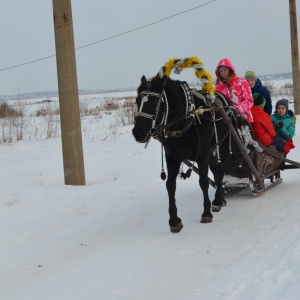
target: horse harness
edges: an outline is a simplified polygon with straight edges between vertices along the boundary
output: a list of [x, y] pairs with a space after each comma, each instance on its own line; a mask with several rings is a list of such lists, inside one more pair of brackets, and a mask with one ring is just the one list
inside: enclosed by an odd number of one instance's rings
[[[223, 117], [216, 119], [216, 111], [223, 105], [221, 101], [217, 102], [209, 100], [201, 93], [195, 90], [191, 90], [186, 82], [181, 82], [180, 85], [184, 93], [186, 102], [186, 110], [184, 115], [177, 120], [167, 123], [169, 112], [169, 105], [167, 96], [164, 90], [160, 93], [148, 91], [143, 91], [139, 94], [142, 96], [141, 104], [136, 116], [144, 117], [152, 120], [152, 125], [149, 133], [150, 137], [145, 145], [146, 149], [151, 137], [158, 140], [162, 143], [164, 139], [170, 138], [181, 137], [189, 130], [192, 124], [196, 124], [196, 119], [201, 125], [201, 117], [206, 120], [213, 123], [214, 131], [216, 142], [216, 152], [218, 163], [221, 162], [219, 149], [220, 143], [218, 136], [216, 125], [217, 121], [223, 120]], [[149, 114], [142, 111], [145, 102], [149, 101], [149, 96], [158, 98], [158, 102], [155, 110], [155, 114]], [[171, 131], [167, 131], [168, 128], [184, 119], [188, 120], [186, 125], [181, 130]], [[222, 94], [218, 93], [218, 94], [222, 99], [228, 109], [226, 113], [234, 115], [232, 110], [233, 106], [229, 105], [228, 101]], [[162, 102], [164, 106], [164, 112], [160, 124], [156, 125], [158, 116]], [[194, 164], [194, 162], [185, 174], [182, 169], [180, 177], [185, 178], [190, 177]], [[199, 106], [201, 107], [196, 108], [194, 97], [201, 98], [207, 107]], [[161, 179], [165, 180], [166, 176], [163, 164], [163, 144], [162, 147], [162, 160]], [[197, 157], [195, 157], [195, 162], [198, 156], [200, 145], [200, 139], [198, 129], [198, 146]], [[210, 112], [209, 118], [204, 112]], [[230, 147], [231, 149], [231, 141], [230, 143]], [[231, 152], [230, 148], [229, 152]]]
[[[217, 140], [216, 122], [222, 120], [224, 117], [216, 118], [216, 112], [219, 108], [218, 106], [214, 105], [201, 93], [195, 90], [191, 90], [186, 82], [181, 82], [180, 85], [185, 96], [186, 108], [185, 114], [176, 120], [171, 122], [167, 123], [169, 112], [169, 105], [167, 96], [164, 90], [160, 93], [148, 91], [143, 91], [139, 94], [142, 96], [141, 104], [136, 116], [144, 117], [152, 120], [152, 125], [149, 133], [151, 137], [161, 141], [168, 138], [181, 137], [189, 130], [192, 125], [196, 123], [196, 119], [201, 125], [201, 118], [213, 123], [214, 123], [214, 132]], [[149, 101], [150, 96], [158, 98], [158, 102], [155, 110], [155, 114], [149, 114], [142, 111], [144, 103]], [[183, 128], [179, 130], [168, 131], [168, 128], [185, 119], [188, 121]], [[233, 113], [232, 108], [233, 108], [222, 94], [219, 94], [222, 98], [228, 109], [227, 114]], [[196, 109], [194, 97], [201, 99], [207, 107], [200, 106], [200, 107]], [[156, 124], [160, 108], [163, 103], [164, 107], [164, 112], [161, 120], [159, 124]], [[210, 112], [209, 117], [204, 113]], [[215, 143], [218, 144], [218, 139]]]

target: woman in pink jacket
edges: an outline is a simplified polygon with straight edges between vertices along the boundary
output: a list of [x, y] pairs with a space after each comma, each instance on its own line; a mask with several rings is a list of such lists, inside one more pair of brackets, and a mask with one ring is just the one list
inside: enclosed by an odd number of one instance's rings
[[216, 91], [220, 92], [226, 96], [232, 101], [233, 105], [238, 111], [239, 114], [246, 117], [251, 124], [253, 120], [251, 110], [252, 105], [253, 107], [253, 100], [252, 93], [250, 87], [248, 83], [244, 78], [238, 77], [236, 75], [235, 69], [231, 61], [227, 58], [222, 58], [219, 62], [216, 68], [215, 73], [217, 77], [216, 84]]

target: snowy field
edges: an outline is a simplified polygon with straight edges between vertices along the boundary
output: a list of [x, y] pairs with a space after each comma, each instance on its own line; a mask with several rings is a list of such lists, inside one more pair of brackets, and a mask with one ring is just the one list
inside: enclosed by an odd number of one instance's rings
[[[254, 197], [250, 190], [246, 189], [228, 197], [228, 205], [214, 215], [213, 223], [207, 224], [199, 223], [202, 212], [202, 197], [195, 172], [188, 180], [178, 180], [177, 193], [178, 211], [185, 227], [179, 234], [171, 234], [168, 224], [168, 200], [164, 182], [160, 178], [161, 159], [159, 142], [151, 141], [147, 149], [141, 144], [136, 143], [131, 133], [132, 125], [120, 125], [118, 111], [105, 112], [98, 116], [84, 117], [82, 123], [86, 186], [64, 186], [62, 154], [60, 135], [50, 138], [32, 136], [16, 142], [0, 144], [1, 185], [0, 202], [0, 300], [154, 300], [197, 300], [201, 299], [218, 300], [300, 300], [300, 232], [299, 217], [300, 169], [282, 171], [283, 183], [259, 197]], [[134, 91], [125, 95], [96, 95], [80, 96], [81, 100], [94, 107], [100, 106], [109, 98], [135, 95]], [[26, 110], [32, 112], [32, 125], [44, 120], [36, 115], [36, 111], [44, 107], [43, 99], [27, 100]], [[298, 134], [300, 127], [298, 120], [294, 142], [296, 146], [289, 154], [290, 159], [300, 161], [300, 138]], [[212, 200], [214, 191], [211, 187], [209, 191]], [[50, 103], [54, 105], [59, 102], [53, 98]]]

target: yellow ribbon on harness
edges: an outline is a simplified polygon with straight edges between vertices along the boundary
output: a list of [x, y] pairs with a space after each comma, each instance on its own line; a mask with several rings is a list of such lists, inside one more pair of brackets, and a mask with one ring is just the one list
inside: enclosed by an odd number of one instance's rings
[[215, 87], [213, 83], [213, 79], [210, 73], [204, 69], [204, 65], [202, 61], [198, 58], [193, 56], [194, 57], [183, 58], [185, 59], [173, 58], [171, 59], [167, 62], [165, 64], [161, 69], [160, 73], [159, 71], [161, 77], [165, 76], [170, 77], [170, 75], [173, 69], [175, 69], [175, 71], [174, 72], [179, 74], [183, 69], [190, 68], [194, 68], [196, 77], [200, 79], [202, 81], [203, 87], [202, 85], [202, 90], [208, 94], [210, 94], [214, 99], [215, 95]]

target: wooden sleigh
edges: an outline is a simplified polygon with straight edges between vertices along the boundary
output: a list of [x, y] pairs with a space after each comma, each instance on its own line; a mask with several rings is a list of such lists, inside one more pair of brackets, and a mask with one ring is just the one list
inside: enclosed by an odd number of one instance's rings
[[[258, 196], [262, 195], [263, 193], [276, 186], [282, 182], [281, 171], [291, 169], [300, 168], [300, 163], [294, 161], [287, 158], [285, 154], [278, 152], [274, 146], [267, 147], [256, 141], [256, 142], [259, 147], [247, 147], [240, 133], [240, 124], [238, 130], [232, 126], [231, 122], [223, 108], [220, 108], [225, 121], [229, 128], [233, 138], [239, 148], [241, 157], [238, 159], [231, 160], [229, 156], [228, 160], [224, 164], [224, 174], [225, 174], [223, 182], [224, 193], [226, 194], [246, 188], [250, 188], [253, 195]], [[188, 160], [183, 160], [185, 164], [199, 175], [199, 171], [197, 167]], [[216, 187], [215, 182], [210, 178], [208, 178], [209, 183], [212, 187]], [[252, 137], [254, 137], [250, 124], [248, 123], [249, 128], [251, 132]]]

